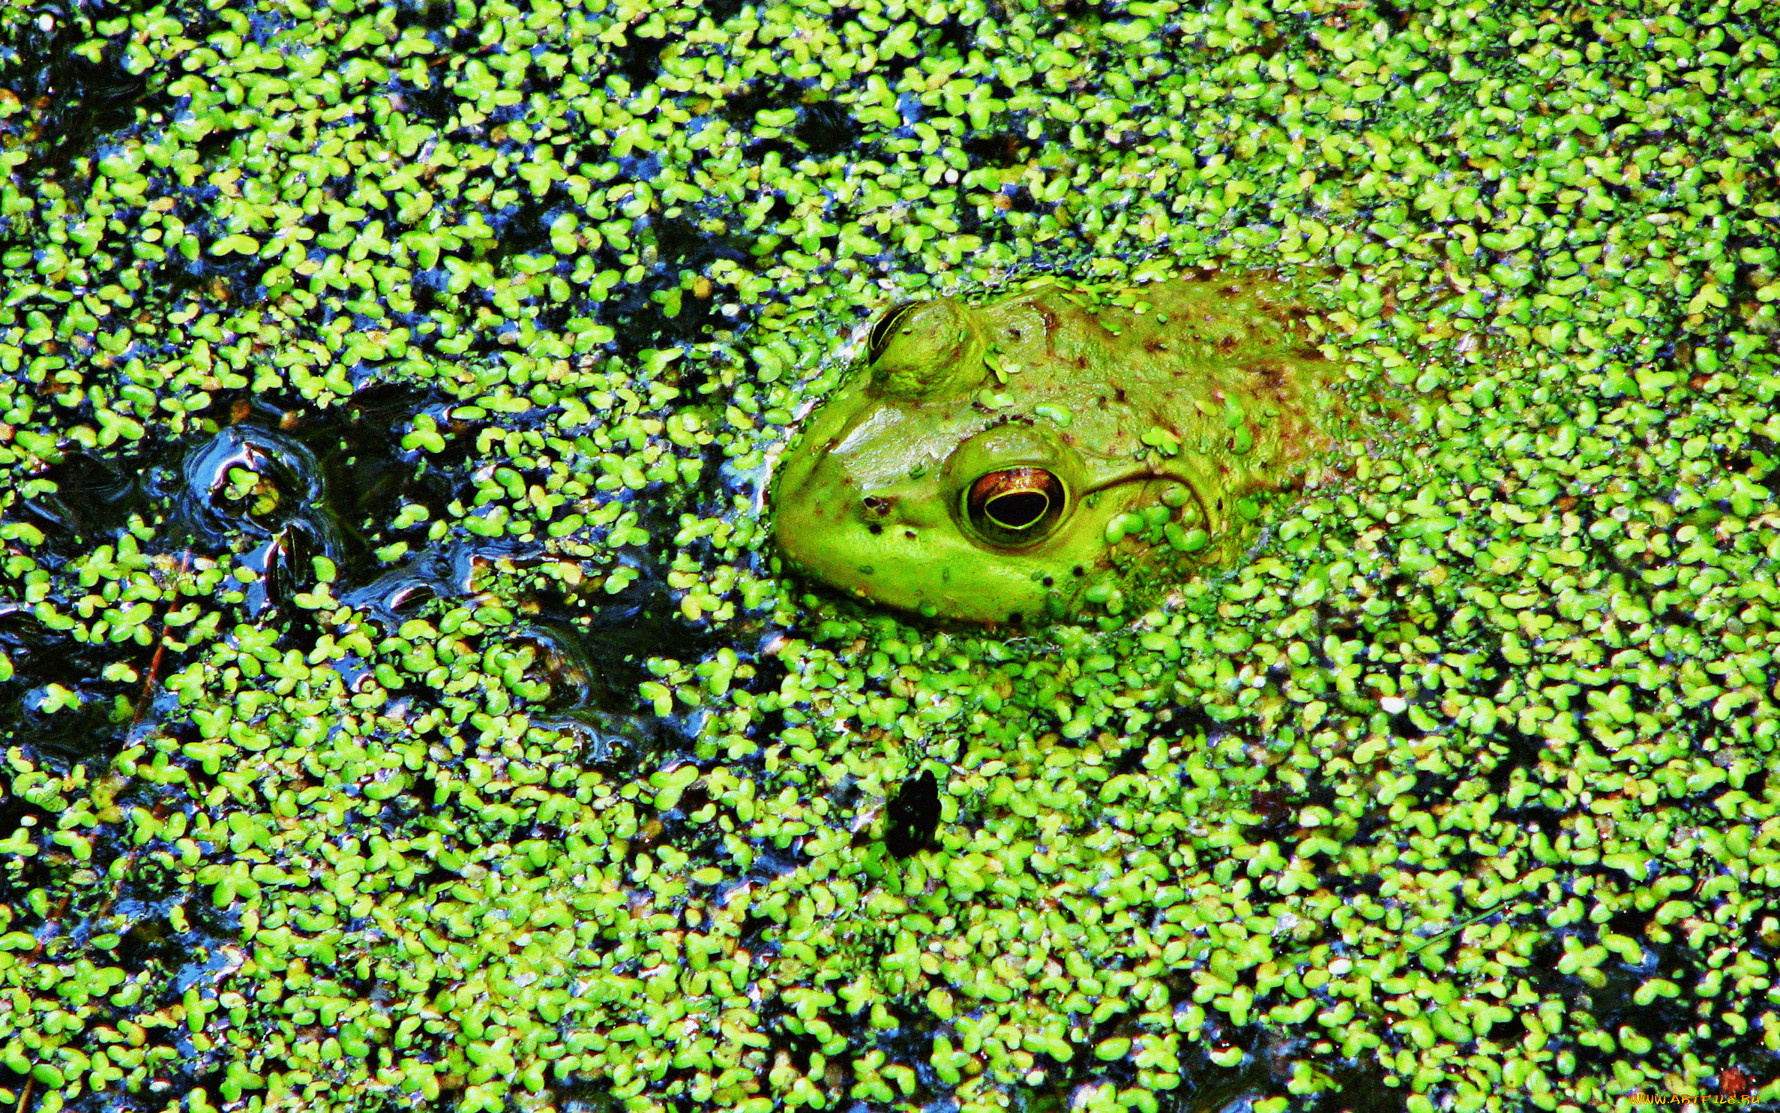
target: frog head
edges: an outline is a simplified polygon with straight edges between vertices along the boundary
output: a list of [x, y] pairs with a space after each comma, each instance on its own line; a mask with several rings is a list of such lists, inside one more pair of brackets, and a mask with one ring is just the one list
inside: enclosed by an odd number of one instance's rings
[[1085, 452], [1051, 419], [1019, 408], [987, 409], [975, 396], [995, 379], [983, 360], [993, 325], [967, 305], [946, 299], [893, 307], [874, 325], [867, 339], [864, 371], [816, 411], [780, 460], [771, 499], [779, 551], [800, 572], [860, 597], [921, 613], [988, 623], [1011, 623], [1061, 612], [1109, 558], [1107, 524], [1143, 496], [1143, 470], [1129, 459], [1113, 467]]

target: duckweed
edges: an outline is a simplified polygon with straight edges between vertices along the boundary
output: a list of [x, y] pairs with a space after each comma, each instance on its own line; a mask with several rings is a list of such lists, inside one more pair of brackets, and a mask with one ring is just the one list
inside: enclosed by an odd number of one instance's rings
[[[23, 1109], [230, 1109], [946, 1108], [1587, 1110], [1659, 1093], [1780, 1096], [1776, 615], [1779, 547], [1774, 156], [1780, 49], [1763, 0], [1567, 6], [1307, 0], [719, 4], [554, 1], [253, 6], [177, 0], [149, 8], [40, 4], [0, 24], [0, 988], [0, 1103]], [[1315, 297], [1309, 329], [1404, 436], [1346, 444], [1344, 482], [1265, 509], [1267, 532], [1242, 569], [1133, 614], [1108, 584], [1101, 619], [1010, 640], [901, 621], [776, 577], [758, 510], [763, 479], [796, 414], [834, 385], [853, 331], [898, 298], [999, 286], [1049, 272], [1131, 284], [1197, 267], [1274, 270]]]

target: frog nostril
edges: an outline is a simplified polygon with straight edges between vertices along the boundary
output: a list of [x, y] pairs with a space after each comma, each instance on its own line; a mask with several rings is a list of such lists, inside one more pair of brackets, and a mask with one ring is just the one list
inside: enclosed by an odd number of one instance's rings
[[894, 499], [871, 495], [862, 498], [862, 505], [866, 514], [871, 517], [880, 518], [888, 514], [894, 504]]

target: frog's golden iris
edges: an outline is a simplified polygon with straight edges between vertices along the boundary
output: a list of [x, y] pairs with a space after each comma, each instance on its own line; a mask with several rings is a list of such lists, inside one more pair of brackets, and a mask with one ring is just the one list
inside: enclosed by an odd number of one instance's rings
[[1068, 499], [1060, 479], [1044, 468], [1020, 467], [989, 472], [970, 484], [965, 495], [964, 519], [977, 534], [991, 543], [1009, 547], [1021, 547], [1044, 540], [1061, 519]]
[[1050, 283], [976, 304], [950, 298], [896, 304], [867, 332], [862, 369], [808, 419], [781, 459], [770, 497], [778, 548], [797, 571], [863, 598], [931, 615], [995, 624], [1068, 614], [1097, 591], [1138, 592], [1234, 559], [1247, 544], [1246, 496], [1301, 482], [1317, 449], [1327, 445], [1327, 362], [1306, 342], [1297, 324], [1298, 304], [1273, 282], [1225, 277], [1174, 281], [1109, 293]]
[[917, 303], [900, 303], [890, 308], [874, 325], [869, 334], [867, 346], [867, 364], [875, 363], [882, 354], [897, 323], [913, 309]]

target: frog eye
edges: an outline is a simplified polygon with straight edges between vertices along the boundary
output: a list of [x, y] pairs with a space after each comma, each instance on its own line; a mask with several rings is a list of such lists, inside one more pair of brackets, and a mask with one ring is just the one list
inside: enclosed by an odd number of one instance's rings
[[988, 541], [1005, 546], [1022, 546], [1035, 543], [1046, 537], [1061, 518], [1068, 498], [1062, 481], [1051, 472], [1038, 467], [1018, 467], [988, 473], [973, 481], [965, 495], [965, 515], [972, 528]]
[[897, 325], [914, 309], [921, 303], [915, 302], [906, 302], [892, 307], [872, 328], [869, 334], [867, 345], [867, 364], [875, 364], [882, 355]]

